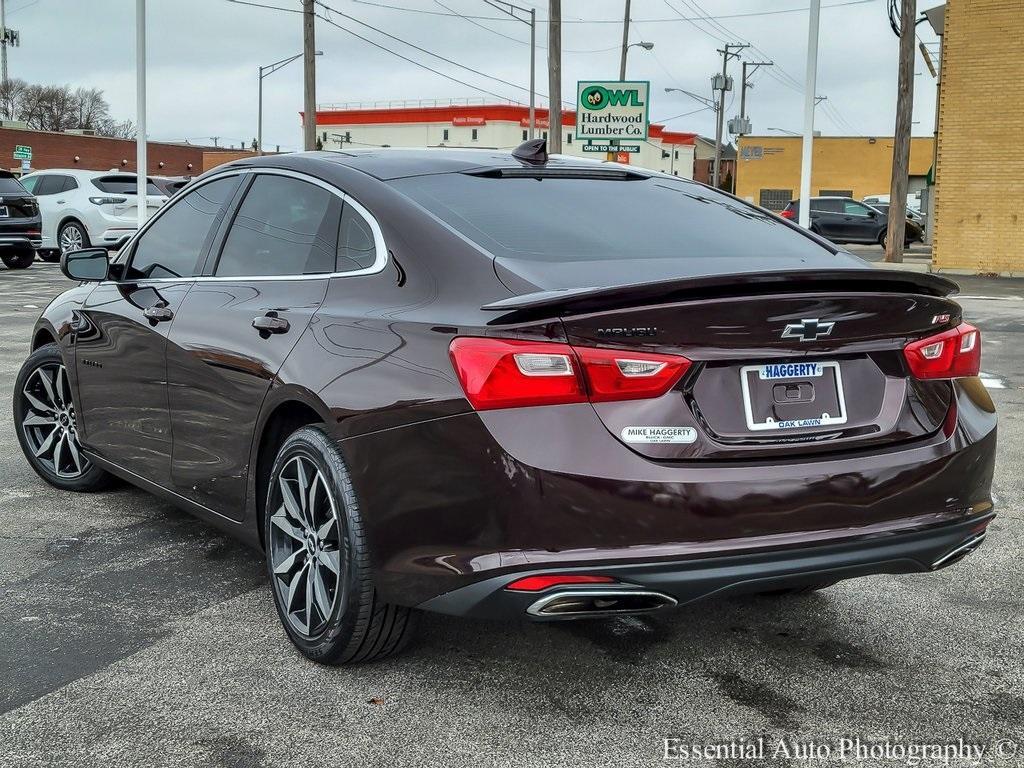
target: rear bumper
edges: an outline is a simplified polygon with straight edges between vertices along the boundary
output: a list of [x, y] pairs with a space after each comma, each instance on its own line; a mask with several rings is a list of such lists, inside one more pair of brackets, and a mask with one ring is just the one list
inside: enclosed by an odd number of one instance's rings
[[[613, 439], [589, 405], [460, 414], [341, 440], [372, 548], [376, 586], [386, 602], [479, 616], [475, 605], [516, 577], [534, 573], [578, 571], [620, 575], [623, 581], [668, 591], [680, 604], [721, 592], [737, 591], [745, 581], [758, 581], [754, 591], [771, 590], [773, 581], [834, 580], [873, 573], [925, 570], [992, 514], [991, 486], [996, 444], [996, 418], [990, 397], [978, 380], [965, 380], [956, 386], [957, 419], [951, 430], [914, 443], [821, 457], [735, 462], [654, 462]], [[887, 541], [913, 544], [898, 556], [884, 547]], [[525, 605], [514, 602], [509, 614], [525, 613]]]
[[[705, 598], [755, 593], [827, 584], [871, 574], [925, 572], [948, 567], [974, 551], [981, 543], [986, 528], [995, 515], [991, 512], [952, 524], [946, 524], [908, 533], [883, 535], [824, 545], [786, 548], [763, 552], [662, 562], [568, 569], [564, 568], [523, 571], [495, 577], [448, 592], [417, 605], [420, 609], [454, 615], [496, 619], [526, 618], [537, 621], [579, 618], [571, 613], [544, 615], [544, 610], [558, 596], [586, 597], [589, 593], [605, 598], [609, 612], [645, 612], [650, 609], [688, 604]], [[527, 575], [582, 573], [611, 577], [618, 583], [572, 587], [552, 587], [537, 593], [511, 592], [506, 585]], [[640, 611], [628, 610], [630, 596], [660, 595], [668, 598], [657, 604], [635, 602]], [[626, 610], [616, 611], [614, 596], [623, 595]]]
[[5, 233], [0, 235], [0, 249], [19, 249], [32, 250], [40, 248], [42, 244], [42, 239], [38, 236], [31, 236]]

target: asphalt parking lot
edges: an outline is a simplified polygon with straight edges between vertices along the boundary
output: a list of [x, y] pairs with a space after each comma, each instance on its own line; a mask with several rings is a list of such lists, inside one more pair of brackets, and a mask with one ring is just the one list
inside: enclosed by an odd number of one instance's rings
[[[0, 766], [153, 766], [652, 765], [662, 763], [665, 737], [700, 743], [777, 738], [837, 746], [844, 737], [879, 743], [968, 742], [986, 746], [982, 765], [1024, 765], [1024, 617], [1022, 611], [1024, 511], [1024, 281], [963, 278], [965, 315], [984, 331], [984, 365], [1001, 418], [996, 490], [1000, 514], [984, 547], [965, 561], [935, 574], [870, 577], [802, 597], [737, 599], [693, 605], [666, 616], [555, 625], [507, 625], [424, 616], [417, 641], [400, 657], [373, 665], [334, 669], [315, 666], [292, 649], [278, 623], [260, 556], [146, 493], [125, 487], [95, 496], [55, 492], [32, 473], [18, 448], [9, 412], [15, 374], [27, 353], [31, 325], [48, 300], [68, 285], [55, 266], [37, 263], [25, 272], [0, 271], [0, 719]], [[794, 754], [789, 760], [719, 761], [720, 765], [807, 765]], [[1001, 758], [993, 752], [1002, 738], [1020, 743], [1017, 757], [1004, 743]], [[906, 765], [872, 758], [860, 764]]]

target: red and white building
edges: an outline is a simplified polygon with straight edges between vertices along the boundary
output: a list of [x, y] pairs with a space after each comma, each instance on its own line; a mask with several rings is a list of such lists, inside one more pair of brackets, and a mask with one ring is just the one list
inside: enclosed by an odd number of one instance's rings
[[[516, 104], [486, 103], [389, 102], [383, 105], [321, 105], [316, 114], [317, 134], [325, 149], [376, 147], [473, 147], [495, 149], [512, 149], [528, 138], [529, 107]], [[640, 153], [618, 153], [617, 161], [688, 178], [693, 177], [696, 134], [670, 131], [660, 124], [650, 124], [648, 141], [640, 141]], [[575, 135], [575, 111], [563, 110], [562, 154], [605, 160], [605, 154], [584, 152]], [[547, 109], [537, 108], [536, 113], [537, 134], [546, 138], [549, 126]]]

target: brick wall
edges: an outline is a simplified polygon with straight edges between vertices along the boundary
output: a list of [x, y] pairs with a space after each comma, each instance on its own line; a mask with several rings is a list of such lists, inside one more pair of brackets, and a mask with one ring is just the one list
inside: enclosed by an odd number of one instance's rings
[[1024, 79], [1021, 75], [1020, 53], [1024, 45], [1024, 4], [1019, 0], [951, 0], [946, 4], [941, 66], [938, 155], [933, 262], [935, 268], [1024, 275], [1024, 211], [1021, 206], [1024, 189], [1024, 155], [1020, 148], [1020, 137], [1024, 128]]
[[[134, 141], [52, 132], [0, 128], [0, 168], [20, 169], [20, 162], [12, 158], [15, 145], [27, 145], [33, 149], [32, 170], [40, 170], [50, 168], [79, 168], [104, 171], [116, 168], [127, 171], [135, 171], [136, 146]], [[212, 148], [153, 142], [149, 142], [147, 148], [147, 161], [150, 174], [165, 175], [198, 175], [204, 169], [204, 150], [208, 151]]]

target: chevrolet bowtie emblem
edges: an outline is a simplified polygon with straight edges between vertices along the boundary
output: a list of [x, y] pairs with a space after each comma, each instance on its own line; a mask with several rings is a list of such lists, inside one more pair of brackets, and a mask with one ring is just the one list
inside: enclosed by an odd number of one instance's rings
[[813, 341], [826, 336], [830, 335], [835, 325], [835, 321], [823, 321], [816, 319], [803, 319], [798, 323], [787, 324], [782, 334], [782, 338], [796, 338], [802, 341]]

